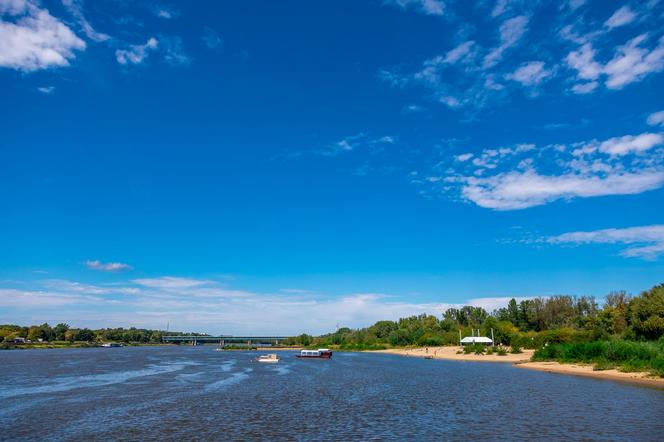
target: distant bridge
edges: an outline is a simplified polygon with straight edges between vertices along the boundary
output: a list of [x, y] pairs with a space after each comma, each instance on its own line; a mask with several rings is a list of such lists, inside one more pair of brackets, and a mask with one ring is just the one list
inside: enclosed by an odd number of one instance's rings
[[186, 335], [182, 335], [180, 336], [163, 336], [161, 341], [171, 343], [190, 343], [193, 345], [197, 345], [203, 343], [217, 343], [221, 346], [234, 345], [246, 345], [250, 347], [255, 345], [260, 346], [275, 346], [280, 344], [288, 338], [283, 336], [208, 336]]

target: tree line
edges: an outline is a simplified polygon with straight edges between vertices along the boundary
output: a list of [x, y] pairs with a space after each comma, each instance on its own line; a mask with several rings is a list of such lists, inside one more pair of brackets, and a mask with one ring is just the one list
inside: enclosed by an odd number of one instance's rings
[[335, 332], [316, 337], [304, 334], [290, 338], [286, 343], [295, 345], [314, 346], [337, 346], [350, 349], [379, 348], [385, 346], [430, 346], [458, 344], [460, 336], [469, 336], [478, 328], [483, 336], [493, 336], [495, 343], [516, 347], [538, 348], [550, 343], [587, 342], [617, 338], [628, 340], [658, 340], [664, 335], [664, 283], [645, 291], [635, 297], [623, 291], [609, 293], [601, 307], [594, 297], [586, 296], [579, 297], [564, 295], [521, 300], [511, 299], [506, 306], [488, 313], [483, 307], [469, 306], [446, 309], [440, 317], [424, 314], [400, 319], [396, 321], [379, 321], [369, 327], [357, 329], [341, 328]]
[[134, 343], [161, 343], [163, 335], [203, 335], [199, 333], [188, 333], [136, 328], [105, 328], [93, 330], [88, 328], [73, 328], [65, 323], [60, 323], [52, 327], [47, 323], [39, 325], [23, 326], [6, 324], [0, 326], [0, 342], [10, 343], [15, 342], [17, 338], [27, 339], [32, 342], [53, 342], [57, 341], [72, 342], [111, 342]]

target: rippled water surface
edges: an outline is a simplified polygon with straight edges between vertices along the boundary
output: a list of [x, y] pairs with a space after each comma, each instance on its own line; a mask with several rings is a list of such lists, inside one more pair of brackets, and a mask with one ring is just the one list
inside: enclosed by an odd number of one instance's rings
[[212, 346], [192, 347], [167, 347], [10, 351], [0, 352], [0, 440], [351, 440], [535, 440], [664, 440], [664, 391], [615, 383], [525, 370], [501, 364], [423, 360], [376, 354], [336, 353], [332, 360], [297, 360], [292, 352], [280, 352], [283, 361], [275, 365], [254, 363], [257, 352], [216, 352]]

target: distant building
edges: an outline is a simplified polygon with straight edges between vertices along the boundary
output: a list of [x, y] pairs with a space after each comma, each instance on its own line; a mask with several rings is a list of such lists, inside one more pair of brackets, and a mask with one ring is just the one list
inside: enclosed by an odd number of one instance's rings
[[15, 344], [25, 344], [31, 342], [25, 338], [21, 337], [15, 337], [11, 342]]
[[490, 338], [486, 337], [474, 336], [470, 336], [472, 337], [467, 337], [463, 338], [460, 342], [462, 346], [467, 345], [479, 344], [486, 345], [488, 346], [493, 345], [493, 340]]

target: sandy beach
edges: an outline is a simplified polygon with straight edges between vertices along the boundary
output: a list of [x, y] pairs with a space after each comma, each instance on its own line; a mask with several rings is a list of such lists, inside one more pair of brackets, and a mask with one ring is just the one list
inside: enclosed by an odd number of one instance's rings
[[441, 347], [411, 348], [406, 348], [379, 350], [375, 351], [381, 353], [394, 354], [412, 357], [418, 357], [422, 358], [426, 356], [431, 356], [435, 359], [441, 359], [463, 361], [497, 362], [516, 363], [529, 361], [535, 351], [531, 350], [523, 350], [523, 353], [517, 354], [509, 354], [502, 356], [496, 354], [488, 355], [477, 355], [473, 353], [469, 354], [457, 354], [457, 352], [462, 351], [461, 347], [455, 346], [443, 346]]
[[530, 360], [535, 350], [525, 350], [520, 354], [508, 354], [504, 356], [500, 356], [495, 353], [491, 355], [461, 354], [456, 353], [462, 348], [455, 346], [446, 346], [445, 347], [407, 348], [379, 350], [374, 352], [422, 358], [426, 356], [431, 356], [435, 359], [441, 359], [461, 361], [486, 362], [498, 362], [511, 363], [520, 368], [529, 369], [567, 375], [581, 376], [614, 381], [623, 382], [664, 389], [664, 378], [653, 376], [648, 373], [636, 372], [623, 372], [614, 369], [608, 370], [594, 370], [593, 365], [581, 364], [563, 364], [556, 362], [531, 362]]
[[580, 376], [636, 384], [664, 389], [664, 378], [651, 375], [649, 373], [637, 372], [623, 372], [615, 369], [605, 370], [594, 370], [593, 365], [583, 364], [563, 364], [552, 361], [546, 361], [542, 362], [526, 362], [515, 364], [517, 367], [560, 374]]

